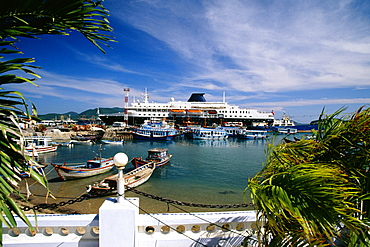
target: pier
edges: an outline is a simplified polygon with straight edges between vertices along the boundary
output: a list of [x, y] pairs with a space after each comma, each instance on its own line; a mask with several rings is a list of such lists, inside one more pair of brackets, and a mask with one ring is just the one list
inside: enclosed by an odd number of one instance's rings
[[107, 140], [132, 140], [133, 136], [131, 132], [128, 128], [116, 127], [111, 127], [106, 129], [105, 129], [103, 133], [99, 133], [99, 131], [76, 131], [72, 130], [64, 131], [60, 131], [57, 129], [48, 129], [45, 131], [41, 132], [29, 131], [25, 131], [24, 135], [27, 136], [48, 136], [52, 137], [52, 140], [56, 142], [67, 142], [71, 140], [71, 136], [73, 136], [77, 134], [84, 135], [101, 135], [101, 138]]

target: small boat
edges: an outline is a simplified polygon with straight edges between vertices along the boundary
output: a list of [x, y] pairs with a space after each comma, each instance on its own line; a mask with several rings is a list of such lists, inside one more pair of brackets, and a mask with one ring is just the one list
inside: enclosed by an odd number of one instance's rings
[[37, 153], [36, 149], [31, 150], [33, 151], [27, 151], [26, 149], [25, 154], [25, 155], [31, 157], [32, 159], [37, 161], [39, 157], [38, 152]]
[[[124, 181], [126, 186], [133, 188], [138, 186], [144, 183], [149, 179], [156, 167], [156, 166], [152, 161], [131, 171], [123, 175]], [[91, 195], [106, 195], [113, 194], [117, 192], [117, 186], [118, 174], [115, 174], [106, 178], [100, 182], [94, 184], [87, 187], [87, 192]]]
[[115, 140], [102, 140], [100, 141], [104, 144], [118, 144], [122, 145], [124, 142], [121, 140], [113, 141]]
[[240, 139], [255, 139], [253, 140], [260, 139], [264, 139], [268, 138], [267, 131], [263, 130], [247, 130], [245, 129], [241, 131], [240, 132], [237, 136]]
[[237, 137], [237, 135], [244, 129], [241, 127], [223, 127], [227, 133], [229, 137]]
[[226, 130], [223, 128], [218, 127], [216, 128], [197, 128], [192, 130], [192, 137], [193, 139], [204, 140], [224, 139], [228, 138], [228, 134]]
[[164, 121], [160, 122], [155, 122], [147, 121], [138, 128], [137, 128], [132, 131], [133, 137], [133, 139], [140, 140], [149, 140], [166, 141], [171, 140], [179, 136], [180, 132], [176, 129], [175, 130], [174, 126]]
[[[58, 175], [62, 180], [83, 178], [88, 177], [89, 177], [108, 172], [109, 171], [114, 167], [114, 164], [113, 157], [109, 158], [101, 158], [99, 154], [99, 157], [95, 157], [94, 159], [88, 160], [85, 164], [73, 166], [67, 166], [66, 162], [62, 165], [59, 165], [51, 163]], [[101, 149], [100, 147], [99, 151], [101, 154]]]
[[86, 144], [90, 145], [95, 143], [101, 139], [101, 136], [97, 135], [86, 135], [79, 134], [71, 136], [71, 143], [76, 144]]
[[289, 116], [285, 114], [285, 112], [284, 111], [282, 119], [274, 119], [274, 121], [272, 125], [274, 127], [281, 128], [290, 127], [294, 127], [295, 125], [295, 123], [291, 120]]
[[57, 146], [51, 144], [52, 140], [52, 137], [50, 136], [34, 136], [30, 137], [25, 137], [26, 149], [31, 155], [34, 153], [40, 154], [42, 153], [53, 152], [57, 150]]
[[162, 166], [168, 163], [170, 160], [172, 156], [172, 154], [168, 154], [168, 149], [165, 149], [156, 148], [148, 150], [148, 155], [146, 159], [145, 160], [141, 158], [134, 157], [131, 162], [135, 167], [136, 168], [140, 167], [151, 162], [153, 163], [158, 167]]
[[91, 140], [75, 140], [71, 139], [70, 144], [73, 145], [91, 145], [95, 144], [95, 141]]
[[273, 130], [278, 134], [284, 134], [288, 135], [292, 134], [295, 134], [299, 131], [295, 128], [278, 128]]

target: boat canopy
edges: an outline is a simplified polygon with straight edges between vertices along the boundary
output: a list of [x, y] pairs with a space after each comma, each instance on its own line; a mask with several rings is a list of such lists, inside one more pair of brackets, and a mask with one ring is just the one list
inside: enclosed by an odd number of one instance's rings
[[154, 158], [165, 157], [167, 154], [168, 149], [155, 148], [153, 149], [148, 150], [148, 158]]

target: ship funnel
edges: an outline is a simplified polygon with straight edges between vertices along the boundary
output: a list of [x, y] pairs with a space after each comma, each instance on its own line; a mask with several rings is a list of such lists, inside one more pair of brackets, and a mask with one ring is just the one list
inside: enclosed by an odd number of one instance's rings
[[205, 100], [204, 95], [206, 93], [193, 93], [188, 100], [188, 102], [206, 102], [206, 98]]

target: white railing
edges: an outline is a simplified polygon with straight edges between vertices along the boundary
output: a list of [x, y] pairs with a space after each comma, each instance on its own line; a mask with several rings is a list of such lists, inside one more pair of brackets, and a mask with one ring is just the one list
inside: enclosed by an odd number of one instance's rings
[[[139, 214], [139, 198], [127, 198], [121, 203], [117, 203], [115, 198], [108, 198], [101, 207], [98, 215], [87, 214], [77, 215], [37, 215], [38, 227], [36, 233], [32, 234], [23, 222], [17, 217], [18, 228], [10, 229], [3, 225], [3, 246], [67, 246], [89, 247], [93, 246], [112, 247], [116, 246], [139, 247], [170, 247], [221, 246], [225, 247], [234, 246], [241, 246], [245, 237], [251, 234], [255, 220], [255, 211], [237, 211], [193, 213], [181, 213]], [[35, 226], [34, 218], [31, 214], [29, 218]]]

